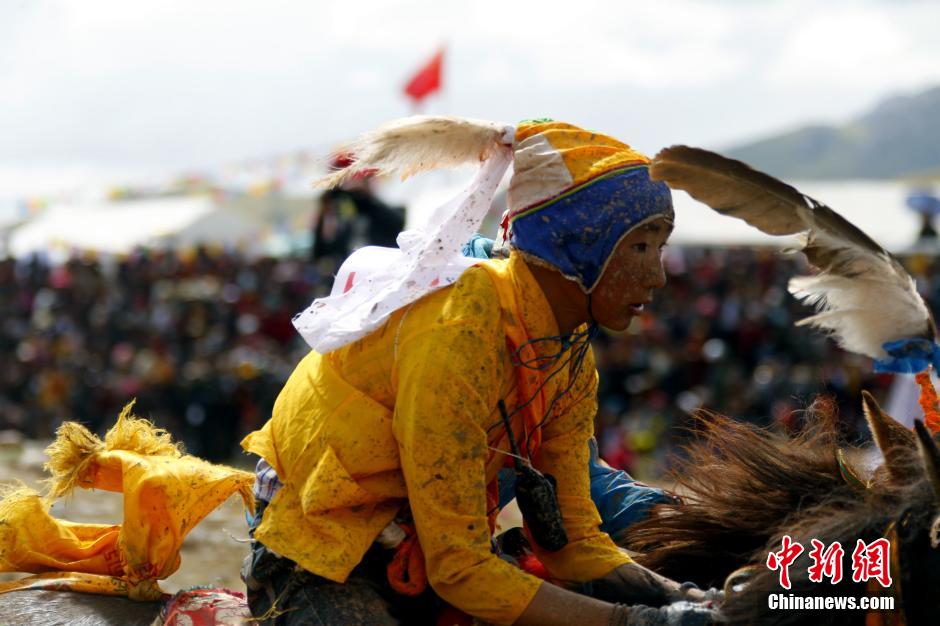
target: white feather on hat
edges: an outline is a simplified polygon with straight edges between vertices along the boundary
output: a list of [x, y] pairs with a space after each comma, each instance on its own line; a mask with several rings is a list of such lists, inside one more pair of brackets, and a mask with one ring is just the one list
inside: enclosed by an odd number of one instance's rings
[[514, 128], [505, 124], [451, 116], [414, 116], [391, 121], [362, 135], [342, 148], [340, 152], [351, 155], [352, 163], [346, 167], [325, 176], [313, 184], [318, 187], [331, 188], [366, 170], [376, 170], [382, 174], [400, 172], [403, 179], [423, 171], [455, 167], [468, 163], [483, 162], [501, 145], [511, 146], [514, 138]]
[[396, 120], [362, 136], [345, 147], [353, 162], [348, 166], [317, 181], [317, 186], [332, 187], [365, 170], [376, 169], [383, 173], [398, 171], [405, 177], [418, 172], [476, 162], [481, 166], [472, 182], [458, 195], [435, 210], [424, 226], [398, 234], [398, 248], [365, 247], [354, 252], [340, 267], [330, 296], [318, 299], [293, 319], [294, 326], [312, 348], [321, 353], [329, 352], [364, 337], [384, 323], [393, 312], [436, 290], [455, 282], [463, 272], [480, 260], [463, 257], [461, 247], [476, 233], [490, 208], [496, 190], [512, 160], [512, 148], [515, 132], [513, 126], [463, 118], [422, 116]]

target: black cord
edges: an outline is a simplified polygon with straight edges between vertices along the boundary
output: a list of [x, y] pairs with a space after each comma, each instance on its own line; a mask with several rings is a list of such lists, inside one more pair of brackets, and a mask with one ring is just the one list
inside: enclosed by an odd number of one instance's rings
[[519, 469], [521, 461], [521, 457], [515, 437], [511, 427], [510, 418], [503, 399], [499, 399], [498, 406], [509, 441], [510, 449], [514, 459], [515, 468]]
[[[531, 366], [530, 362], [541, 359], [550, 359], [549, 365], [554, 364], [571, 346], [576, 344], [582, 338], [588, 334], [589, 330], [581, 333], [575, 333], [539, 338], [528, 341], [517, 347], [510, 356], [513, 366], [520, 366], [539, 371], [548, 368]], [[520, 359], [519, 355], [525, 347], [547, 341], [557, 341], [562, 343], [562, 348], [554, 354], [524, 361]], [[558, 374], [572, 360], [573, 353], [550, 374], [546, 378], [529, 399], [516, 407], [510, 415], [511, 417], [534, 401], [538, 394], [550, 380]], [[497, 422], [489, 427], [486, 431], [490, 432], [499, 426], [501, 422]], [[517, 383], [514, 377], [514, 387]]]
[[[591, 324], [587, 329], [585, 338], [583, 344], [574, 351], [572, 357], [565, 362], [575, 361], [570, 369], [569, 382], [565, 389], [555, 395], [550, 403], [543, 416], [532, 432], [527, 433], [526, 444], [527, 454], [531, 456], [530, 440], [534, 432], [542, 428], [545, 424], [551, 415], [554, 407], [559, 399], [570, 391], [579, 377], [587, 353], [591, 348], [591, 341], [598, 335], [599, 327], [595, 324]], [[564, 368], [564, 363], [559, 369]]]
[[[572, 388], [577, 379], [592, 341], [599, 332], [599, 327], [594, 323], [592, 315], [592, 323], [583, 331], [561, 335], [538, 338], [528, 341], [516, 348], [510, 356], [514, 366], [519, 366], [538, 371], [544, 371], [553, 364], [557, 366], [542, 382], [529, 398], [518, 404], [510, 414], [502, 416], [504, 422], [531, 404], [550, 381], [568, 366], [573, 365], [570, 369], [568, 385], [560, 392], [555, 395], [535, 429], [526, 435], [526, 454], [531, 457], [531, 438], [535, 431], [544, 426], [558, 400]], [[523, 348], [549, 341], [560, 342], [560, 349], [554, 354], [539, 356], [526, 360], [520, 358]], [[487, 433], [499, 426], [500, 421], [488, 428]], [[510, 439], [514, 446], [515, 442], [510, 430]], [[501, 398], [500, 402], [504, 411], [505, 405]], [[538, 362], [548, 361], [544, 364]]]

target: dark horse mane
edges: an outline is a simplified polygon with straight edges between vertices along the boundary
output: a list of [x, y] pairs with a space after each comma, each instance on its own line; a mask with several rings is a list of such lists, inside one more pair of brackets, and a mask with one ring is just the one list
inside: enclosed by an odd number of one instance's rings
[[[895, 607], [907, 616], [907, 624], [928, 623], [926, 616], [940, 615], [940, 599], [936, 578], [940, 573], [940, 551], [931, 543], [930, 532], [936, 533], [938, 499], [912, 432], [882, 413], [867, 393], [864, 408], [887, 461], [864, 480], [845, 459], [832, 402], [819, 400], [806, 412], [803, 429], [791, 436], [704, 411], [694, 414], [695, 439], [687, 446], [671, 472], [683, 502], [657, 506], [649, 519], [631, 527], [623, 546], [637, 553], [637, 561], [669, 577], [720, 587], [735, 570], [746, 584], [730, 586], [722, 612], [732, 624], [865, 624], [866, 610], [811, 611], [773, 610], [768, 607], [769, 593], [799, 596], [840, 596], [895, 595]], [[885, 536], [893, 526], [898, 536], [892, 549], [900, 552], [899, 579], [888, 589], [853, 582], [850, 557], [858, 539], [869, 542]], [[845, 551], [842, 583], [835, 585], [808, 580], [809, 554], [814, 537], [827, 546], [838, 540]], [[802, 544], [806, 551], [790, 566], [791, 590], [781, 589], [777, 573], [764, 565], [769, 552], [779, 550], [783, 534]]]

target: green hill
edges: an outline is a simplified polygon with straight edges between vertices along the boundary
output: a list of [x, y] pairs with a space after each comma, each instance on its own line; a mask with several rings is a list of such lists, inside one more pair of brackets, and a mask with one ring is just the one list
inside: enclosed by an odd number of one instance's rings
[[868, 113], [841, 127], [811, 126], [730, 149], [726, 153], [776, 176], [787, 178], [843, 179], [848, 178], [907, 178], [932, 177], [940, 172], [940, 86], [915, 95], [894, 97], [884, 101]]

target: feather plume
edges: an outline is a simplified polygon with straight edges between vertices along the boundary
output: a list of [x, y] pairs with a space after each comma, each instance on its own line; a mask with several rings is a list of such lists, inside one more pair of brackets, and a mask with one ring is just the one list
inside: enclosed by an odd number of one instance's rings
[[898, 260], [859, 229], [833, 210], [784, 183], [741, 162], [701, 149], [684, 146], [675, 146], [662, 150], [651, 162], [650, 174], [653, 179], [665, 181], [671, 188], [683, 190], [720, 213], [736, 217], [770, 235], [802, 235], [802, 251], [819, 272], [813, 276], [793, 277], [789, 284], [790, 292], [805, 303], [816, 307], [818, 313], [797, 323], [814, 326], [830, 333], [844, 349], [874, 358], [885, 358], [883, 343], [899, 339], [921, 337], [935, 340], [936, 330], [930, 311], [916, 289], [914, 281]]
[[414, 116], [389, 122], [365, 134], [343, 147], [339, 152], [351, 155], [352, 163], [343, 169], [330, 173], [313, 184], [318, 187], [331, 188], [341, 184], [357, 174], [367, 170], [376, 170], [381, 173], [401, 172], [402, 179], [423, 171], [454, 167], [467, 163], [484, 161], [500, 144], [510, 146], [512, 141], [512, 127], [500, 123], [449, 116]]

